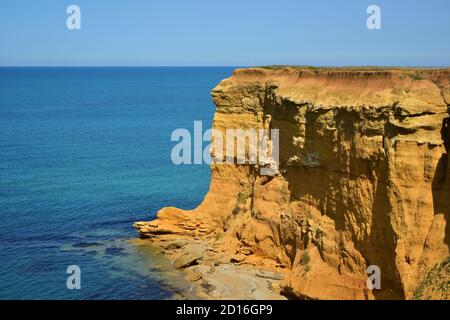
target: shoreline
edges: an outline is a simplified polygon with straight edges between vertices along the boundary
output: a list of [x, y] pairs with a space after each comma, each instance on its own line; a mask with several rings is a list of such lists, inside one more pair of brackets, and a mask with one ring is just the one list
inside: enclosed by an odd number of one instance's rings
[[233, 256], [228, 253], [216, 243], [214, 244], [206, 239], [202, 239], [183, 236], [164, 235], [149, 239], [134, 239], [133, 244], [149, 246], [152, 256], [160, 255], [165, 258], [170, 265], [152, 266], [156, 268], [161, 267], [171, 269], [160, 270], [164, 277], [163, 281], [172, 282], [179, 276], [192, 285], [192, 287], [180, 286], [182, 290], [174, 295], [175, 299], [188, 299], [192, 298], [220, 300], [283, 300], [287, 298], [280, 294], [281, 284], [285, 277], [281, 271], [267, 265], [259, 266], [245, 262], [246, 258], [243, 254]]

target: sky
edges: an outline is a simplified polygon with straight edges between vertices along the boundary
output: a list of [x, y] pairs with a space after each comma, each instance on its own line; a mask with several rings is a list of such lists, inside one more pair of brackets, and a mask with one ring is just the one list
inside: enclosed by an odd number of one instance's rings
[[[450, 66], [450, 0], [271, 0], [85, 0], [0, 0], [0, 66], [247, 66], [285, 64], [327, 66], [370, 65], [397, 66]], [[66, 27], [67, 7], [74, 4], [81, 8], [81, 30], [70, 30]], [[381, 10], [381, 30], [369, 30], [366, 25], [368, 5], [377, 4]]]

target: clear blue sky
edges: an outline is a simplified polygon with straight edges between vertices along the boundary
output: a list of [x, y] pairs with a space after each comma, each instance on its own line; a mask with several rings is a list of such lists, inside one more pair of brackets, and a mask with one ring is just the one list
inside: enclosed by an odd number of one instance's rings
[[[143, 66], [225, 65], [240, 66], [275, 64], [341, 65], [391, 65], [450, 66], [450, 1], [446, 0], [280, 0], [274, 1], [258, 0], [151, 0], [0, 0], [0, 66]], [[366, 27], [366, 9], [371, 3], [381, 6], [382, 30], [369, 31]], [[70, 31], [66, 27], [66, 7], [75, 3], [81, 7], [82, 29]]]

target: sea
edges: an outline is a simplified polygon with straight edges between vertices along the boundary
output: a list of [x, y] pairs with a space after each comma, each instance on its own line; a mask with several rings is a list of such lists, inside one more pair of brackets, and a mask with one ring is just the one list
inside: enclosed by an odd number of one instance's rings
[[[157, 211], [164, 206], [174, 206], [185, 209], [193, 209], [201, 202], [209, 187], [210, 170], [208, 164], [174, 165], [170, 153], [177, 142], [170, 140], [173, 130], [183, 128], [193, 132], [194, 121], [202, 121], [204, 130], [211, 127], [214, 110], [210, 92], [221, 80], [230, 76], [235, 67], [71, 67], [2, 67], [0, 71], [0, 299], [162, 299], [185, 298], [187, 283], [180, 277], [163, 275], [160, 269], [168, 269], [163, 258], [146, 245], [134, 239], [138, 237], [132, 222], [153, 219]], [[74, 274], [80, 281], [74, 288]]]

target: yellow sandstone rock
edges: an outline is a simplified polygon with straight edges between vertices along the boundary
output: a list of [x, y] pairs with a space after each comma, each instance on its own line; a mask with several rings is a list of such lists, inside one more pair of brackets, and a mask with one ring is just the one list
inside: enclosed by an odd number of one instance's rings
[[[283, 290], [288, 297], [323, 299], [412, 299], [417, 286], [435, 265], [442, 262], [449, 254], [450, 226], [449, 218], [450, 174], [448, 151], [450, 144], [449, 112], [450, 96], [450, 70], [386, 69], [324, 69], [292, 68], [274, 69], [253, 68], [236, 70], [231, 78], [222, 81], [211, 93], [217, 107], [212, 127], [221, 130], [232, 128], [275, 128], [280, 130], [280, 174], [273, 177], [261, 176], [256, 165], [212, 164], [210, 189], [202, 204], [192, 212], [169, 207], [162, 209], [155, 221], [135, 223], [141, 237], [161, 239], [168, 236], [199, 237], [208, 239], [211, 246], [232, 256], [237, 252], [245, 252], [245, 263], [270, 266], [286, 273]], [[381, 271], [381, 290], [369, 290], [366, 285], [368, 265], [378, 265]], [[249, 200], [241, 200], [244, 191]]]

